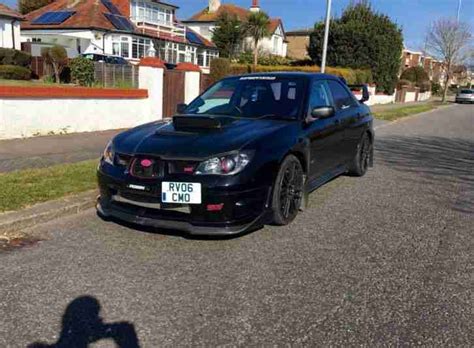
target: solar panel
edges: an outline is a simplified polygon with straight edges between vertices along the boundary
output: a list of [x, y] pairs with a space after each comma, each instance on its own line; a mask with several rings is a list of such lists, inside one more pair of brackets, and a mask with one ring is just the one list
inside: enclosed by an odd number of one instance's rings
[[117, 15], [105, 13], [106, 18], [109, 20], [116, 29], [126, 31], [134, 31], [134, 28], [131, 22], [125, 17]]
[[60, 24], [62, 23], [76, 13], [73, 11], [50, 11], [52, 12], [47, 12], [36, 18], [36, 19], [32, 21], [32, 24], [38, 24], [42, 25], [47, 24]]
[[190, 42], [196, 44], [203, 45], [204, 43], [200, 37], [195, 33], [191, 31], [186, 31], [186, 39]]
[[117, 7], [109, 0], [101, 0], [102, 4], [108, 9], [111, 14], [121, 15], [121, 14]]

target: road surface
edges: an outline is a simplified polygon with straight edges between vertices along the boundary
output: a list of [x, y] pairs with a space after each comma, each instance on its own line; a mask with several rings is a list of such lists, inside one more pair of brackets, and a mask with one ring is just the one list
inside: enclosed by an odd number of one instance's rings
[[357, 345], [378, 346], [383, 345], [474, 346], [473, 318], [474, 132], [474, 106], [455, 105], [430, 113], [379, 127], [377, 134], [375, 167], [363, 178], [340, 177], [312, 194], [309, 208], [288, 227], [267, 227], [239, 238], [226, 240], [196, 240], [177, 235], [135, 229], [98, 219], [93, 210], [46, 224], [31, 231], [45, 240], [34, 246], [0, 254], [1, 273], [0, 290], [0, 347], [23, 347], [36, 342], [70, 344], [71, 340], [77, 342], [96, 342], [95, 347], [111, 347], [111, 339], [131, 347], [240, 345], [245, 346], [277, 345]]

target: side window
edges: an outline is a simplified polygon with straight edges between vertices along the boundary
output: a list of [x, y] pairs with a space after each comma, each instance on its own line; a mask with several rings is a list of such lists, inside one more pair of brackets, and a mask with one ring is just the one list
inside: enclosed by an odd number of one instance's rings
[[325, 81], [318, 80], [312, 83], [310, 94], [309, 109], [309, 113], [313, 109], [317, 107], [330, 106], [331, 104], [329, 93], [326, 86]]
[[333, 80], [329, 80], [328, 83], [334, 102], [336, 109], [340, 110], [348, 108], [352, 106], [356, 106], [357, 105], [352, 97], [347, 90], [343, 87], [341, 83]]

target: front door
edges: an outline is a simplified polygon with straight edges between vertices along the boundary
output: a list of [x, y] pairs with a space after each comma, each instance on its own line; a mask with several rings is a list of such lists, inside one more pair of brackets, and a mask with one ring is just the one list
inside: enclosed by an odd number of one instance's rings
[[[343, 139], [343, 131], [339, 120], [336, 115], [329, 118], [316, 120], [306, 127], [306, 134], [310, 142], [310, 168], [309, 179], [311, 180], [325, 175], [336, 166], [337, 160], [340, 145]], [[308, 116], [315, 107], [332, 106], [332, 99], [326, 81], [322, 80], [316, 80], [312, 82], [308, 111]]]

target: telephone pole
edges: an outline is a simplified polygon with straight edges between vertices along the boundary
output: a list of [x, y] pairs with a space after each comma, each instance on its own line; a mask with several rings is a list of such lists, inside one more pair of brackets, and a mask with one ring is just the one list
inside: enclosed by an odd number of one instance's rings
[[457, 22], [461, 21], [460, 20], [460, 16], [462, 3], [462, 0], [459, 0], [458, 4], [457, 17]]
[[323, 47], [322, 60], [321, 69], [321, 73], [325, 73], [326, 67], [327, 52], [328, 40], [330, 23], [331, 5], [331, 0], [327, 0], [327, 9], [326, 13], [325, 30]]

